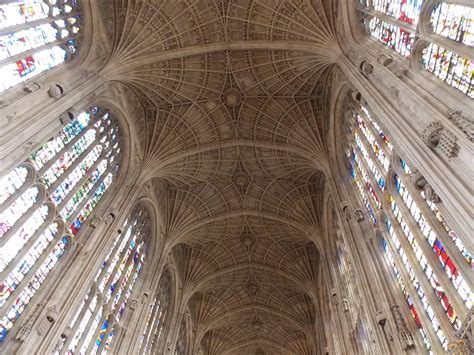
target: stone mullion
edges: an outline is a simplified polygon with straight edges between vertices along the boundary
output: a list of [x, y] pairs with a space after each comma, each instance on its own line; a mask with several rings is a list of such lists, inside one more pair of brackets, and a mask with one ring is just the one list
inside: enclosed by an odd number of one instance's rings
[[[369, 156], [372, 160], [374, 163], [376, 168], [382, 176], [386, 175], [387, 172], [378, 159], [378, 158], [373, 151], [372, 147], [363, 133], [359, 128], [356, 128], [357, 132], [363, 145], [367, 151]], [[369, 169], [370, 172], [373, 176], [373, 172]], [[363, 156], [361, 158], [365, 159]], [[362, 156], [362, 151], [361, 154]]]
[[[69, 142], [52, 157], [39, 169], [37, 171], [37, 175], [38, 177], [42, 176], [45, 172], [47, 170], [67, 151], [71, 149], [90, 129], [94, 129], [96, 131], [96, 135], [95, 139], [91, 143], [92, 146], [100, 139], [100, 135], [98, 130], [93, 125], [93, 120], [78, 134]], [[78, 157], [77, 157], [73, 164], [78, 160], [82, 160], [83, 155], [84, 156], [85, 151]], [[62, 173], [62, 175], [69, 171], [70, 166], [66, 171]], [[89, 146], [86, 150], [90, 148]]]
[[427, 276], [423, 270], [411, 246], [392, 211], [385, 211], [387, 212], [392, 222], [392, 226], [400, 244], [406, 255], [412, 267], [413, 272], [421, 285], [430, 304], [449, 342], [455, 340], [455, 333], [452, 325], [448, 318], [447, 314], [443, 308], [438, 297], [433, 293], [435, 292]]
[[159, 304], [157, 296], [154, 300], [155, 302], [151, 311], [151, 315], [149, 316], [149, 320], [148, 325], [146, 322], [145, 324], [146, 328], [143, 336], [142, 345], [142, 346], [144, 346], [139, 348], [140, 351], [146, 354], [146, 350], [148, 347], [148, 341], [151, 331], [154, 327], [153, 327], [156, 317], [156, 311], [158, 307]]
[[[392, 153], [392, 149], [391, 151], [389, 147], [388, 149], [387, 143], [380, 137], [380, 134], [376, 129], [371, 121], [367, 116], [365, 112], [358, 107], [355, 109], [358, 114], [361, 115], [365, 123], [367, 128], [374, 137], [375, 140], [378, 144], [386, 157], [389, 159], [389, 158]], [[356, 125], [354, 125], [354, 128], [359, 129], [359, 130], [363, 135], [363, 133], [360, 128]], [[367, 141], [367, 139], [364, 134], [364, 137]]]
[[[126, 279], [126, 283], [122, 290], [120, 297], [114, 307], [117, 310], [112, 309], [116, 318], [119, 314], [121, 305], [125, 299], [127, 293], [133, 281], [135, 272], [137, 271], [135, 267], [133, 258], [136, 251], [136, 248], [130, 255], [130, 259], [127, 264], [120, 278], [120, 283], [125, 278], [127, 266], [131, 264], [133, 265], [132, 269], [130, 273]], [[120, 339], [117, 337], [126, 335], [123, 331], [117, 331], [115, 336], [111, 340], [109, 347], [109, 350], [114, 348], [114, 346]], [[115, 318], [114, 321], [114, 327], [119, 327], [124, 330], [126, 330], [121, 322]], [[132, 286], [129, 297], [132, 297], [134, 291]], [[135, 282], [137, 282], [140, 275], [138, 274]], [[127, 309], [127, 304], [123, 312], [125, 313]], [[111, 305], [112, 307], [113, 300], [112, 296], [110, 300], [112, 302]]]
[[[403, 182], [405, 187], [420, 210], [424, 218], [436, 234], [438, 239], [443, 243], [443, 247], [447, 250], [449, 256], [453, 261], [455, 265], [460, 271], [471, 290], [474, 290], [474, 276], [471, 267], [465, 260], [460, 251], [457, 247], [442, 224], [436, 217], [431, 209], [418, 191], [413, 187], [412, 182], [405, 178], [404, 173], [398, 166], [394, 170]], [[398, 191], [395, 192], [399, 195]]]
[[[31, 171], [35, 170], [31, 163], [26, 162], [18, 165], [18, 167], [24, 167], [28, 170], [27, 176], [24, 183], [7, 198], [4, 202], [0, 204], [0, 213], [2, 213], [19, 197], [27, 190], [37, 184], [36, 175]], [[8, 175], [8, 174], [15, 169], [13, 167], [10, 171], [6, 171], [1, 177]]]
[[[430, 342], [430, 343], [436, 354], [445, 353], [441, 343], [432, 326], [432, 322], [429, 318], [415, 287], [412, 282], [410, 276], [400, 255], [392, 240], [392, 237], [389, 235], [386, 240], [399, 272], [406, 289], [406, 290], [415, 304], [415, 308], [423, 326], [423, 328]], [[400, 241], [400, 235], [394, 230], [397, 239]], [[432, 307], [438, 319], [440, 318], [436, 312], [435, 307]], [[398, 283], [398, 279], [393, 281]]]
[[[114, 316], [113, 320], [114, 324], [113, 325], [109, 324], [107, 330], [112, 330], [118, 323], [116, 319], [119, 310], [113, 309], [120, 304], [125, 295], [130, 284], [133, 279], [134, 267], [131, 271], [126, 280], [126, 283], [122, 290], [120, 297], [118, 301], [114, 307], [114, 298], [117, 294], [120, 288], [120, 286], [126, 275], [128, 266], [131, 264], [133, 265], [133, 258], [139, 244], [137, 240], [134, 247], [126, 259], [126, 262], [121, 274], [117, 280], [115, 289], [108, 299], [104, 305]], [[107, 340], [110, 332], [105, 333], [97, 352], [100, 353], [100, 352]], [[112, 282], [116, 272], [114, 272], [111, 276], [108, 283], [108, 287], [104, 288], [104, 293], [106, 293], [110, 286], [111, 282]], [[116, 266], [121, 266], [120, 259]], [[125, 253], [129, 248], [126, 246]], [[106, 298], [104, 295], [104, 301]]]
[[[345, 240], [350, 249], [349, 257], [354, 269], [360, 271], [357, 275], [357, 279], [360, 292], [360, 299], [366, 300], [362, 313], [370, 314], [367, 327], [373, 330], [375, 337], [380, 341], [379, 346], [382, 352], [388, 352], [389, 345], [383, 335], [381, 329], [377, 324], [374, 316], [378, 311], [380, 306], [377, 302], [380, 298], [381, 285], [378, 280], [377, 272], [370, 260], [366, 244], [360, 241], [364, 234], [367, 233], [367, 229], [372, 229], [372, 224], [357, 223], [352, 215], [342, 219], [341, 230], [345, 236]], [[331, 180], [333, 191], [337, 191], [333, 180]], [[371, 288], [370, 285], [377, 285]], [[344, 336], [343, 332], [340, 336]]]
[[353, 302], [354, 301], [359, 302], [360, 300], [360, 295], [356, 294], [356, 288], [355, 290], [356, 281], [354, 278], [353, 269], [354, 268], [350, 267], [348, 262], [350, 258], [347, 251], [346, 247], [346, 243], [343, 237], [341, 239], [343, 246], [342, 252], [344, 255], [342, 262], [344, 267], [344, 275], [348, 278], [344, 280], [345, 282], [346, 280], [351, 281], [346, 283], [347, 291], [350, 296]]
[[[4, 317], [17, 298], [29, 283], [35, 275], [36, 273], [42, 265], [42, 264], [48, 255], [49, 257], [49, 253], [44, 252], [33, 266], [26, 274], [20, 283], [10, 295], [2, 306], [0, 310], [0, 319]], [[62, 235], [61, 231], [58, 228], [58, 234], [52, 242], [54, 247], [59, 239], [61, 239], [57, 237]]]
[[[63, 232], [63, 228], [58, 228], [57, 234], [53, 240], [26, 274], [5, 302], [0, 309], [0, 319], [4, 316], [5, 312], [10, 308], [18, 296], [30, 282], [46, 258], [62, 236]], [[0, 276], [0, 280], [5, 280], [8, 275], [17, 265], [20, 259], [19, 254], [12, 260], [2, 272]], [[51, 217], [50, 221], [46, 220], [30, 239], [32, 245], [36, 242], [36, 238], [46, 229], [53, 220]], [[23, 257], [29, 249], [28, 247], [25, 251], [26, 244], [21, 250], [21, 257]]]
[[[125, 279], [127, 272], [126, 273], [128, 266], [133, 265], [133, 260], [136, 249], [134, 249], [129, 256], [129, 260], [128, 260], [126, 265], [124, 271], [117, 282], [117, 285], [120, 281], [120, 283], [125, 280], [125, 284], [123, 288], [119, 299], [113, 307], [118, 309], [116, 311], [117, 316], [120, 308], [121, 303], [122, 303], [126, 296], [126, 294], [130, 286], [133, 281], [133, 277], [136, 270], [134, 266], [132, 269], [130, 273], [127, 277], [126, 279]], [[114, 302], [112, 297], [111, 295], [111, 299], [108, 301], [111, 302], [111, 307]], [[130, 297], [132, 295], [133, 291], [133, 289], [132, 289]], [[137, 279], [139, 276], [138, 274]]]
[[[397, 284], [399, 280], [394, 280], [392, 274], [392, 268], [387, 259], [384, 252], [381, 250], [381, 246], [376, 244], [381, 242], [376, 237], [370, 241], [368, 248], [371, 250], [371, 257], [377, 269], [381, 270], [381, 285], [384, 291], [383, 293], [388, 302], [391, 304], [391, 308], [395, 305], [400, 307], [400, 311], [406, 321], [406, 326], [410, 333], [418, 349], [424, 349], [424, 345], [415, 322], [411, 321], [412, 317], [411, 313], [408, 309], [406, 300], [400, 288]], [[392, 312], [386, 316], [392, 320], [391, 324], [394, 326], [393, 330], [398, 336], [396, 338], [401, 349], [405, 348], [404, 347], [400, 338], [400, 333]], [[384, 240], [388, 239], [385, 232], [380, 231], [383, 235]]]
[[[127, 244], [122, 254], [122, 258], [120, 258], [115, 267], [113, 273], [111, 273], [109, 280], [104, 288], [103, 292], [106, 293], [113, 281], [115, 274], [117, 273], [122, 261], [125, 261], [125, 265], [123, 270], [116, 282], [116, 288], [111, 294], [109, 298], [106, 302], [106, 305], [111, 307], [114, 297], [117, 293], [120, 287], [118, 287], [122, 281], [127, 270], [127, 267], [133, 259], [133, 255], [136, 251], [138, 243], [135, 243], [135, 247], [131, 250], [128, 256], [126, 254], [128, 250], [128, 246]], [[104, 300], [106, 300], [106, 295], [104, 295]]]
[[[77, 166], [84, 161], [87, 156], [94, 148], [98, 147], [102, 143], [98, 143], [101, 137], [97, 137], [91, 144], [71, 165], [66, 171], [62, 173], [60, 177], [51, 184], [48, 188], [48, 192], [51, 193], [57, 189]], [[111, 149], [111, 147], [106, 148], [102, 146], [103, 149], [91, 167], [89, 171], [93, 171], [97, 165]], [[76, 187], [80, 183], [82, 184], [86, 175], [76, 183]], [[67, 195], [63, 200], [64, 202], [67, 198]]]
[[[113, 315], [108, 313], [108, 309], [107, 308], [104, 304], [102, 307], [101, 317], [90, 341], [86, 349], [85, 354], [89, 354], [92, 353], [92, 349], [95, 344], [95, 341], [99, 336], [101, 329], [103, 323], [109, 318], [109, 323], [103, 337], [101, 341], [101, 343], [106, 341], [106, 334], [107, 336], [109, 330], [112, 325], [113, 319]], [[78, 349], [81, 350], [81, 348]], [[98, 353], [97, 350], [96, 353]]]
[[[158, 317], [160, 324], [159, 328], [154, 328], [154, 331], [149, 340], [149, 348], [151, 352], [151, 350], [155, 344], [159, 344], [159, 342], [161, 335], [165, 333], [164, 326], [164, 320], [166, 313], [164, 310], [165, 305], [161, 305], [163, 310], [159, 318]], [[160, 310], [160, 307], [158, 307], [157, 311], [157, 315]], [[154, 320], [156, 321], [157, 317], [155, 315]]]
[[[0, 274], [0, 280], [5, 280], [8, 275], [13, 271], [20, 261], [24, 258], [27, 253], [35, 243], [37, 239], [46, 229], [50, 225], [54, 223], [54, 219], [50, 218], [45, 221], [22, 248], [18, 254], [11, 260], [5, 268]], [[39, 257], [28, 272], [28, 273], [34, 269], [35, 273], [50, 254], [56, 245], [62, 237], [64, 233], [64, 227], [59, 226], [56, 234], [51, 242], [47, 246], [43, 251]], [[19, 283], [19, 285], [24, 282], [25, 278]]]
[[89, 318], [88, 322], [81, 335], [77, 345], [76, 345], [75, 349], [77, 349], [80, 344], [82, 346], [83, 341], [81, 342], [90, 327], [96, 313], [101, 304], [101, 299], [100, 294], [95, 294], [96, 288], [93, 283], [90, 289], [89, 296], [87, 300], [84, 304], [70, 332], [70, 335], [67, 340], [64, 344], [60, 352], [60, 355], [64, 355], [68, 349], [80, 325], [85, 314], [89, 308], [94, 298], [97, 298], [95, 306], [91, 313], [91, 317]]
[[[75, 209], [73, 213], [71, 215], [66, 222], [67, 226], [71, 224], [71, 221], [75, 220], [77, 216], [82, 209], [88, 201], [89, 197], [93, 196], [96, 191], [99, 187], [105, 177], [113, 170], [116, 165], [117, 164], [113, 165], [110, 165], [103, 173], [96, 182], [91, 188], [87, 194]], [[86, 176], [82, 179], [81, 180], [81, 184], [79, 187], [83, 184], [88, 177]], [[59, 213], [60, 213], [60, 209], [58, 208]], [[73, 192], [77, 192], [77, 189]]]
[[450, 302], [458, 315], [463, 319], [467, 316], [467, 309], [458, 292], [454, 289], [454, 285], [440, 264], [433, 251], [429, 245], [427, 240], [422, 233], [411, 212], [405, 204], [398, 191], [390, 191], [402, 215], [418, 245], [421, 249], [428, 263], [437, 277], [446, 294], [448, 295]]
[[[107, 262], [110, 263], [114, 259], [115, 255], [120, 247], [120, 246], [123, 241], [124, 240], [118, 240], [110, 254]], [[100, 284], [105, 276], [106, 273], [108, 268], [108, 267], [107, 263], [102, 269], [99, 274], [97, 278], [97, 286], [99, 287]], [[132, 236], [134, 231], [134, 229], [133, 228], [131, 236], [127, 239], [127, 243], [125, 245], [124, 250], [120, 253], [121, 254], [126, 250], [128, 242]], [[120, 259], [120, 255], [119, 256], [117, 263], [111, 273], [112, 274], [119, 263]], [[105, 284], [104, 286], [104, 291], [105, 289]]]
[[[0, 240], [0, 248], [4, 247], [4, 246], [13, 235], [19, 230], [32, 214], [44, 204], [47, 200], [45, 192], [40, 185], [36, 183], [30, 187], [38, 187], [37, 201], [32, 204], [30, 208], [17, 220], [3, 236]], [[50, 212], [48, 209], [48, 217]]]
[[[378, 196], [380, 200], [380, 204], [382, 201], [383, 191], [381, 190], [379, 185], [373, 173], [369, 167], [358, 147], [354, 144], [353, 149], [358, 156], [367, 173], [369, 179], [371, 183], [373, 188]], [[376, 209], [373, 209], [374, 213], [378, 210], [378, 208], [374, 208]], [[355, 164], [357, 169], [360, 171], [359, 168], [355, 162]], [[361, 178], [362, 183], [366, 183], [362, 180], [362, 175]], [[371, 197], [367, 200], [371, 201], [372, 197]]]

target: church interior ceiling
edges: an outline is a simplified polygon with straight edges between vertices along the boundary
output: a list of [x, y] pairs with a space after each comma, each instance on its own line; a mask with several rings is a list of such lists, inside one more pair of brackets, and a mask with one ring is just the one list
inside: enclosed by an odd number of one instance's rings
[[321, 259], [317, 244], [321, 237], [327, 166], [327, 145], [326, 141], [328, 97], [338, 51], [335, 16], [336, 0], [171, 0], [167, 1], [101, 0], [100, 7], [110, 55], [102, 71], [103, 75], [120, 84], [127, 100], [126, 106], [140, 105], [144, 114], [133, 118], [133, 128], [139, 140], [143, 173], [157, 190], [164, 187], [166, 192], [161, 202], [166, 206], [165, 233], [178, 268], [188, 309], [195, 325], [195, 336], [208, 354], [263, 354], [262, 349], [273, 354], [308, 354], [316, 352], [320, 312], [319, 296]]

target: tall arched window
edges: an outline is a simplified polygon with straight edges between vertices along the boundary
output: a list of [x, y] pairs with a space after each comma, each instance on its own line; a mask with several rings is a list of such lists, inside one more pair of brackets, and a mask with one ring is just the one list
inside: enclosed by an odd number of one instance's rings
[[19, 165], [0, 179], [0, 343], [4, 341], [9, 331], [37, 291], [49, 273], [57, 263], [97, 204], [113, 181], [119, 167], [118, 158], [120, 147], [118, 126], [110, 114], [97, 107], [92, 107], [67, 124], [59, 133], [32, 153], [27, 160]]
[[68, 59], [76, 52], [82, 24], [80, 8], [78, 4], [79, 0], [7, 0], [5, 4], [0, 4], [0, 92], [56, 66]]
[[[464, 93], [469, 97], [474, 98], [474, 58], [472, 49], [474, 45], [474, 7], [466, 6], [438, 1], [433, 5], [430, 1], [416, 0], [407, 2], [398, 0], [374, 0], [370, 1], [362, 1], [356, 8], [364, 14], [363, 21], [366, 33], [406, 58], [411, 56], [416, 38], [423, 43], [422, 64], [423, 68], [448, 84]], [[430, 26], [424, 31], [417, 31], [423, 23], [418, 24], [420, 15], [426, 11], [430, 14]]]
[[131, 295], [143, 265], [146, 254], [146, 242], [149, 237], [150, 218], [146, 209], [136, 207], [123, 225], [124, 232], [117, 236], [110, 247], [107, 255], [99, 268], [87, 294], [81, 305], [77, 310], [74, 317], [70, 323], [68, 335], [63, 334], [54, 352], [56, 354], [69, 354], [78, 353], [82, 354], [103, 353], [109, 349], [114, 336], [115, 329], [126, 309], [128, 300]]
[[161, 278], [157, 292], [150, 307], [147, 320], [141, 340], [139, 354], [145, 354], [154, 353], [157, 351], [157, 347], [163, 339], [164, 335], [164, 327], [165, 321], [169, 322], [168, 318], [170, 313], [168, 309], [172, 306], [171, 279], [169, 272], [165, 271]]
[[189, 326], [188, 322], [189, 322], [186, 316], [183, 316], [183, 318], [181, 322], [175, 349], [175, 355], [184, 355], [188, 354], [189, 342], [188, 343], [189, 337], [188, 331], [189, 332], [188, 326]]
[[442, 348], [447, 349], [446, 333], [458, 331], [474, 300], [472, 280], [473, 254], [464, 247], [463, 238], [450, 228], [448, 223], [437, 207], [439, 200], [424, 177], [397, 155], [390, 140], [380, 127], [367, 105], [357, 103], [345, 113], [345, 122], [351, 129], [347, 137], [346, 154], [350, 162], [351, 172], [356, 189], [366, 209], [372, 223], [384, 231], [384, 248], [387, 261], [392, 268], [396, 280], [405, 298], [426, 345], [429, 351], [435, 341]]

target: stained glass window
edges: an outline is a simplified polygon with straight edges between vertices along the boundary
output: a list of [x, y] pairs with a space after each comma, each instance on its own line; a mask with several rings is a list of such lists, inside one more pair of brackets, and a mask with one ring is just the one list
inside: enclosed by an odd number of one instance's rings
[[391, 16], [397, 19], [405, 22], [411, 24], [417, 24], [423, 0], [373, 0], [372, 2], [374, 10], [381, 13]]
[[[59, 133], [32, 153], [25, 162], [9, 172], [0, 181], [0, 343], [4, 341], [8, 333], [54, 266], [58, 263], [68, 246], [114, 179], [119, 165], [117, 157], [120, 151], [118, 126], [108, 113], [97, 107], [92, 107], [67, 124]], [[92, 156], [90, 152], [99, 152]]]
[[444, 81], [451, 86], [468, 95], [469, 97], [474, 98], [474, 60], [465, 58], [449, 50], [432, 43], [423, 51], [423, 63], [426, 70], [432, 73], [440, 79]]
[[[423, 194], [417, 191], [416, 197], [409, 192], [407, 185], [413, 183], [408, 178], [412, 171], [405, 160], [396, 160], [400, 164], [392, 168], [400, 172], [402, 176], [392, 173], [390, 157], [394, 152], [391, 142], [367, 107], [357, 104], [345, 118], [349, 118], [350, 132], [346, 135], [352, 149], [346, 152], [349, 158], [351, 174], [360, 198], [361, 204], [365, 206], [372, 224], [377, 225], [375, 210], [384, 210], [387, 216], [384, 222], [388, 235], [384, 242], [385, 256], [393, 270], [425, 344], [429, 350], [434, 340], [428, 337], [423, 327], [431, 327], [443, 348], [447, 349], [447, 339], [439, 321], [440, 316], [446, 317], [451, 323], [454, 330], [459, 330], [461, 322], [445, 291], [449, 286], [449, 293], [455, 289], [467, 310], [472, 307], [473, 295], [459, 268], [448, 254], [444, 243], [448, 242], [458, 250], [462, 256], [461, 262], [465, 261], [471, 265], [472, 259], [471, 255], [455, 232], [450, 229], [435, 204], [426, 200]], [[441, 240], [432, 228], [430, 220], [424, 213], [432, 213], [443, 225], [451, 238]], [[433, 293], [440, 304], [445, 313], [436, 313], [428, 301], [427, 292]], [[379, 197], [384, 190], [389, 202], [386, 211]], [[413, 298], [419, 299], [423, 309], [417, 309], [424, 312], [421, 316], [414, 307]], [[418, 243], [427, 243], [435, 256], [425, 255], [426, 247]], [[440, 281], [438, 273], [440, 267], [430, 264], [434, 260], [441, 265], [443, 276]], [[405, 286], [412, 283], [414, 292], [408, 290]], [[390, 174], [392, 182], [387, 186], [385, 182]], [[424, 212], [418, 207], [425, 203]], [[429, 320], [430, 325], [423, 324], [423, 320]], [[423, 283], [426, 287], [422, 288]]]
[[[376, 39], [405, 57], [410, 57], [414, 44], [415, 38], [419, 37], [428, 43], [422, 54], [422, 62], [424, 69], [432, 73], [437, 77], [470, 97], [474, 99], [474, 59], [462, 55], [440, 45], [434, 35], [419, 33], [416, 28], [422, 8], [428, 3], [421, 0], [375, 0], [370, 3], [373, 10], [384, 15], [383, 18], [374, 16], [372, 11], [362, 17], [368, 35]], [[440, 2], [435, 5], [431, 13], [430, 21], [434, 34], [444, 37], [470, 47], [474, 47], [474, 7], [465, 6], [456, 4]], [[360, 11], [367, 13], [367, 9], [359, 8]]]
[[109, 349], [114, 336], [115, 324], [119, 323], [124, 312], [143, 265], [146, 254], [146, 243], [150, 220], [146, 209], [136, 208], [132, 213], [131, 217], [125, 221], [123, 225], [125, 232], [119, 235], [113, 242], [107, 255], [97, 271], [94, 281], [97, 288], [92, 287], [79, 308], [71, 322], [70, 326], [73, 331], [69, 338], [62, 338], [54, 352], [58, 354], [71, 354], [75, 352], [86, 353], [104, 353]]
[[171, 280], [168, 272], [164, 272], [162, 276], [159, 284], [157, 293], [150, 306], [148, 315], [140, 343], [140, 354], [149, 354], [156, 350], [155, 346], [159, 344], [164, 332], [164, 322], [167, 321], [171, 299]]
[[393, 49], [402, 55], [406, 57], [410, 56], [414, 41], [415, 35], [393, 24], [373, 16], [368, 22], [369, 32], [370, 35], [390, 48]]
[[439, 3], [436, 6], [431, 15], [431, 23], [434, 33], [466, 45], [469, 46], [474, 47], [474, 7], [470, 7], [454, 4]]
[[77, 0], [67, 0], [61, 1], [51, 0], [47, 1], [35, 0], [22, 0], [10, 1], [5, 4], [0, 4], [0, 92], [56, 66], [62, 63], [77, 51], [78, 39], [81, 33], [81, 25], [82, 21]]
[[388, 261], [391, 266], [395, 276], [398, 282], [398, 284], [405, 298], [414, 320], [421, 335], [424, 343], [428, 351], [431, 349], [431, 345], [427, 337], [414, 305], [413, 299], [412, 299], [403, 282], [400, 272], [397, 267], [393, 256], [388, 246], [387, 241], [383, 238], [383, 244], [385, 255]]

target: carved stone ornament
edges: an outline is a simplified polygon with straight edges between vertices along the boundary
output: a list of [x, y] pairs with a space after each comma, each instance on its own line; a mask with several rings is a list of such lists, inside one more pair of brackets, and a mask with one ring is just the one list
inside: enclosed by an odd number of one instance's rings
[[130, 303], [130, 308], [131, 310], [135, 310], [137, 308], [138, 304], [138, 300], [135, 298], [131, 300]]
[[424, 130], [422, 134], [422, 139], [429, 147], [434, 149], [438, 146], [440, 139], [440, 134], [441, 132], [444, 128], [440, 122], [433, 122], [427, 126]]
[[49, 97], [54, 99], [58, 99], [62, 96], [63, 92], [60, 86], [58, 85], [52, 85], [48, 90], [47, 92]]
[[373, 65], [371, 64], [366, 60], [365, 60], [361, 62], [360, 67], [361, 72], [365, 75], [369, 75], [373, 73], [374, 69]]
[[342, 209], [344, 216], [346, 220], [350, 220], [351, 218], [350, 207], [346, 205], [347, 206], [343, 206]]
[[349, 310], [349, 303], [347, 299], [343, 299], [343, 310], [344, 312], [348, 312]]
[[445, 129], [441, 131], [441, 133], [439, 143], [436, 149], [445, 155], [449, 158], [452, 158], [456, 156], [459, 150], [459, 147], [457, 143], [457, 137], [450, 131], [446, 129]]
[[426, 179], [424, 177], [418, 169], [413, 169], [411, 172], [409, 177], [413, 184], [417, 190], [422, 191], [425, 186], [427, 183]]
[[398, 305], [394, 305], [391, 307], [393, 316], [395, 321], [396, 328], [399, 339], [402, 345], [403, 349], [407, 349], [415, 346], [414, 340], [412, 335], [406, 326], [406, 325], [401, 314]]
[[16, 335], [15, 340], [18, 342], [23, 343], [32, 331], [34, 322], [38, 317], [43, 307], [44, 306], [41, 303], [37, 304], [34, 311], [27, 320], [19, 329]]
[[90, 225], [94, 228], [97, 228], [101, 221], [101, 218], [97, 216], [95, 216], [92, 220]]
[[383, 66], [387, 66], [391, 64], [393, 61], [393, 57], [390, 55], [385, 54], [382, 54], [377, 58], [377, 62], [383, 65]]
[[251, 251], [256, 241], [256, 237], [251, 233], [247, 230], [244, 230], [242, 234], [241, 233], [240, 241], [241, 243], [247, 251]]
[[423, 189], [424, 194], [426, 199], [434, 203], [437, 203], [441, 202], [440, 196], [436, 194], [436, 193], [430, 184], [426, 184]]
[[463, 116], [461, 111], [453, 110], [449, 110], [448, 113], [448, 119], [456, 125], [466, 136], [471, 142], [474, 142], [474, 122], [468, 118], [464, 116]]
[[362, 210], [360, 209], [356, 209], [353, 213], [356, 221], [359, 222], [363, 221], [364, 219], [364, 214]]

